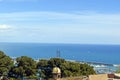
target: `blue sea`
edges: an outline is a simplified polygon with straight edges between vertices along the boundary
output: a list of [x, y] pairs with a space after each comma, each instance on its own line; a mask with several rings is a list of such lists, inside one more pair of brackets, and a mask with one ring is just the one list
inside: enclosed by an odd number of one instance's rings
[[113, 64], [120, 64], [120, 45], [100, 45], [84, 44], [54, 44], [50, 43], [52, 44], [44, 43], [0, 43], [0, 50], [2, 51], [7, 55], [11, 57], [30, 56], [29, 57], [36, 59], [41, 58], [39, 59], [46, 58], [44, 59], [52, 58], [56, 57], [57, 50], [61, 51], [60, 52], [60, 57], [66, 59], [81, 61], [95, 62], [99, 62]]

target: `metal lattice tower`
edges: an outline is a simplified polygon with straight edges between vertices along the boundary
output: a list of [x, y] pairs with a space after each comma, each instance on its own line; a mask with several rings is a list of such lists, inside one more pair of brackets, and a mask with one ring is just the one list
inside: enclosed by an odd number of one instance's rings
[[60, 50], [57, 50], [56, 53], [57, 58], [60, 58]]

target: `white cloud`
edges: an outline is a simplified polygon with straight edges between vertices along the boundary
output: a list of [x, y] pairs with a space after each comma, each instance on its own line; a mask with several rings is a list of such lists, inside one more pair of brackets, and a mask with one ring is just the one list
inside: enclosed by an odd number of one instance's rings
[[89, 14], [83, 13], [85, 14], [81, 13], [83, 14], [70, 13], [66, 13], [52, 12], [38, 11], [40, 12], [23, 12], [7, 13], [1, 13], [0, 16], [0, 21], [16, 21], [14, 22], [19, 21], [17, 22], [22, 21], [47, 21], [45, 22], [52, 21], [56, 21], [62, 23], [60, 22], [66, 23], [70, 23], [75, 24], [73, 23], [77, 24], [75, 23], [80, 24], [119, 24], [120, 26], [120, 14], [107, 14], [93, 13]]
[[64, 43], [88, 43], [86, 42], [90, 43], [99, 42], [114, 43], [112, 42], [117, 43], [119, 43], [120, 38], [119, 40], [120, 35], [119, 31], [120, 27], [119, 29], [115, 29], [109, 28], [111, 29], [105, 28], [95, 28], [95, 29], [88, 27], [90, 28], [86, 28], [82, 27], [84, 28], [74, 27], [51, 27], [48, 26], [44, 27], [31, 27], [33, 28], [29, 27], [18, 27], [11, 31], [10, 30], [8, 35], [8, 33], [4, 34], [4, 38], [6, 35], [8, 38], [8, 40], [16, 41], [21, 42], [21, 41], [24, 42], [50, 42], [54, 43], [55, 41], [55, 43], [59, 42]]
[[9, 29], [11, 27], [9, 25], [1, 24], [0, 25], [0, 29]]
[[[0, 24], [0, 32], [2, 34], [3, 32], [8, 32], [9, 30], [11, 30], [11, 26], [5, 24]], [[1, 32], [2, 32], [2, 33]]]
[[4, 29], [4, 32], [6, 29], [6, 33], [2, 34], [4, 36], [6, 35], [11, 37], [8, 37], [8, 40], [13, 41], [37, 42], [65, 42], [72, 43], [70, 42], [77, 43], [106, 43], [120, 43], [120, 26], [120, 14], [108, 14], [92, 13], [88, 14], [80, 13], [67, 13], [51, 12], [47, 12], [42, 11], [38, 12], [24, 12], [6, 13], [0, 13], [0, 22], [9, 23], [13, 25], [17, 27], [15, 27], [10, 31], [7, 30], [7, 28], [13, 28], [13, 26], [12, 27], [7, 25], [0, 25], [1, 27], [0, 29]]

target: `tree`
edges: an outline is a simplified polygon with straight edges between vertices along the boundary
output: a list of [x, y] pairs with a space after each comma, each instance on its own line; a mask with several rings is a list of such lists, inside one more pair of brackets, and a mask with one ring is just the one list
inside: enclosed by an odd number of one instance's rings
[[14, 74], [13, 78], [14, 77], [19, 78], [20, 77], [27, 76], [25, 77], [35, 76], [36, 74], [36, 70], [37, 72], [36, 67], [36, 63], [33, 59], [26, 56], [22, 56], [20, 57], [19, 57], [15, 60], [17, 61], [17, 65], [12, 68], [11, 70], [12, 76]]
[[48, 67], [48, 60], [42, 59], [38, 61], [40, 62], [37, 63], [37, 68], [43, 68]]
[[92, 67], [87, 64], [81, 64], [77, 62], [66, 61], [66, 60], [59, 58], [52, 58], [49, 60], [40, 60], [37, 65], [38, 67], [42, 69], [42, 75], [43, 73], [45, 77], [46, 76], [47, 79], [51, 77], [52, 77], [52, 69], [55, 67], [59, 67], [61, 69], [61, 73], [62, 77], [78, 76], [85, 75], [95, 74], [95, 72], [93, 68], [94, 67]]
[[95, 72], [93, 68], [94, 67], [92, 67], [87, 64], [80, 64], [80, 71], [81, 75], [86, 75], [95, 74]]
[[5, 53], [1, 51], [0, 52], [0, 75], [7, 75], [9, 71], [9, 69], [13, 66], [13, 62], [11, 58], [9, 56], [5, 55]]
[[48, 65], [53, 68], [54, 67], [60, 67], [62, 63], [63, 63], [67, 62], [63, 59], [59, 58], [52, 58], [48, 61]]

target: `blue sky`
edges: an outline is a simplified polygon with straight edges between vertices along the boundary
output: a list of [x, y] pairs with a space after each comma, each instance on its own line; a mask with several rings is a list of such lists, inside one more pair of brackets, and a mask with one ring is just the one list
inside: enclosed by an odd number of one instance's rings
[[120, 44], [120, 0], [0, 0], [0, 42], [21, 42], [50, 43], [70, 43], [89, 44]]

